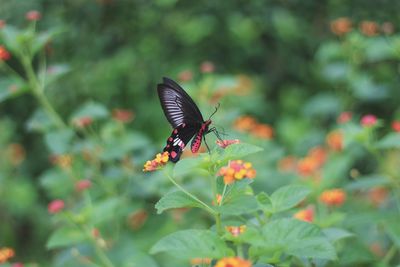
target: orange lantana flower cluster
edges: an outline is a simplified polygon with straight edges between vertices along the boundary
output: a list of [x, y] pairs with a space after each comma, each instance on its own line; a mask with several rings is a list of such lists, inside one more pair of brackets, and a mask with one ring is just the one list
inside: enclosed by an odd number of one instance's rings
[[206, 264], [204, 265], [208, 265], [210, 264], [212, 260], [209, 258], [194, 258], [190, 260], [191, 265], [200, 266]]
[[143, 171], [145, 172], [154, 171], [161, 168], [163, 166], [169, 161], [169, 154], [166, 150], [166, 152], [160, 153], [158, 153], [154, 159], [150, 161], [147, 161], [144, 165]]
[[252, 168], [252, 164], [248, 162], [244, 162], [241, 160], [235, 160], [229, 162], [228, 166], [222, 167], [217, 174], [224, 177], [224, 183], [226, 184], [230, 184], [234, 182], [236, 180], [241, 180], [245, 178], [254, 178], [256, 174], [256, 170]]
[[248, 132], [254, 136], [263, 139], [268, 139], [266, 140], [272, 139], [273, 135], [274, 134], [273, 129], [270, 125], [266, 124], [260, 123], [254, 118], [250, 116], [242, 116], [235, 120], [233, 127], [237, 130], [243, 132]]
[[225, 228], [228, 232], [232, 234], [232, 236], [237, 237], [241, 234], [243, 234], [246, 230], [246, 225], [242, 225], [240, 226], [226, 226]]
[[10, 258], [14, 257], [15, 253], [13, 249], [6, 247], [2, 247], [4, 248], [0, 248], [0, 264], [7, 262]]
[[312, 207], [308, 207], [308, 208], [300, 210], [301, 211], [296, 212], [293, 216], [295, 218], [304, 221], [308, 222], [312, 222], [314, 219], [314, 209]]
[[306, 156], [298, 161], [297, 166], [297, 172], [302, 176], [309, 176], [318, 177], [319, 171], [321, 167], [322, 167], [326, 160], [327, 154], [326, 150], [322, 147], [314, 147], [314, 148], [310, 150]]
[[[375, 36], [381, 32], [387, 34], [391, 34], [394, 32], [394, 28], [393, 23], [389, 22], [385, 22], [380, 25], [377, 22], [369, 20], [364, 20], [359, 23], [359, 30], [365, 35], [370, 37]], [[341, 17], [332, 21], [330, 24], [331, 31], [336, 35], [340, 36], [344, 35], [349, 32], [353, 29], [353, 23], [349, 18], [345, 17]]]
[[238, 257], [226, 257], [228, 258], [224, 258], [218, 261], [214, 267], [250, 267], [252, 266], [251, 262]]
[[336, 188], [338, 189], [327, 190], [322, 193], [319, 198], [321, 202], [327, 205], [328, 206], [340, 206], [345, 202], [346, 198], [346, 194], [342, 189]]
[[336, 130], [329, 133], [326, 138], [326, 142], [329, 148], [333, 151], [341, 151], [343, 148], [344, 135], [341, 130]]

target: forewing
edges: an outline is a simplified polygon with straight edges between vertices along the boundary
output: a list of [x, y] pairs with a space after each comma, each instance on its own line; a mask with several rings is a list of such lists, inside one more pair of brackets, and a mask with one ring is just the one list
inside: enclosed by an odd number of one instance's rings
[[184, 123], [189, 124], [200, 124], [204, 121], [201, 113], [197, 106], [189, 95], [176, 83], [172, 80], [167, 78], [163, 78], [163, 83], [159, 84], [157, 88], [162, 108], [167, 119], [169, 121], [173, 128], [176, 128]]
[[195, 125], [190, 125], [183, 123], [173, 130], [170, 137], [167, 140], [167, 144], [164, 149], [163, 151], [168, 151], [170, 155], [169, 156], [170, 161], [174, 162], [175, 163], [179, 160], [182, 153], [185, 147], [193, 136], [198, 132], [199, 128]]

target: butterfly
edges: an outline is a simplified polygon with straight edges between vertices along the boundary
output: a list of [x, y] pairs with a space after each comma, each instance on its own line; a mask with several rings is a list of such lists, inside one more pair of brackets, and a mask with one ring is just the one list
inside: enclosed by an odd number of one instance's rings
[[[182, 87], [172, 80], [164, 77], [162, 83], [158, 84], [157, 89], [161, 105], [165, 115], [170, 124], [174, 128], [170, 136], [167, 140], [167, 144], [163, 150], [169, 152], [169, 160], [175, 163], [179, 160], [182, 153], [185, 147], [192, 138], [191, 147], [192, 154], [198, 152], [203, 138], [205, 142], [205, 135], [212, 131], [216, 132], [215, 128], [208, 129], [212, 122], [211, 119], [204, 120], [202, 115], [199, 109], [190, 96], [186, 93]], [[215, 113], [215, 111], [210, 117]]]

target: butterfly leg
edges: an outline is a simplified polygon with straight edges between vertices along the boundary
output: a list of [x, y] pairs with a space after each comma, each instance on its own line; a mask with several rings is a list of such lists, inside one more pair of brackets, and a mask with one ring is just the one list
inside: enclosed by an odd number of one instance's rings
[[203, 135], [204, 144], [206, 145], [209, 155], [211, 153], [210, 150], [210, 149], [206, 141], [205, 135], [204, 137]]

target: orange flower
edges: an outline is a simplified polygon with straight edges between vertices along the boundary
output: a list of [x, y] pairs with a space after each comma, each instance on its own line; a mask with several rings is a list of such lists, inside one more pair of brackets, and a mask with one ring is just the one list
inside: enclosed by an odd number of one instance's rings
[[362, 117], [360, 122], [363, 127], [370, 127], [374, 126], [377, 122], [377, 120], [376, 116], [371, 114], [367, 114]]
[[5, 47], [0, 45], [0, 63], [1, 61], [5, 61], [9, 59], [10, 59], [11, 55], [10, 54], [6, 49]]
[[298, 161], [297, 168], [297, 172], [302, 176], [310, 176], [312, 175], [319, 169], [320, 165], [317, 159], [309, 156], [303, 158]]
[[178, 75], [178, 79], [183, 82], [191, 81], [193, 79], [193, 75], [192, 71], [188, 70], [185, 70], [181, 72]]
[[346, 193], [341, 189], [334, 189], [330, 190], [327, 190], [322, 193], [319, 198], [321, 202], [327, 205], [328, 206], [340, 206], [345, 202], [346, 198]]
[[374, 242], [369, 245], [369, 247], [370, 251], [376, 256], [381, 258], [385, 256], [386, 253], [385, 252], [382, 246], [379, 242]]
[[129, 215], [128, 221], [129, 219], [129, 225], [133, 228], [131, 229], [137, 230], [141, 228], [147, 220], [148, 216], [148, 212], [143, 209], [140, 209]]
[[0, 20], [0, 29], [4, 28], [5, 27], [6, 23], [4, 20]]
[[373, 36], [377, 35], [379, 31], [379, 27], [378, 24], [373, 21], [362, 21], [359, 27], [360, 27], [360, 31], [367, 36]]
[[308, 208], [300, 210], [301, 211], [296, 212], [293, 216], [294, 218], [308, 222], [313, 222], [314, 218], [314, 209], [312, 207], [308, 207]]
[[252, 128], [250, 132], [256, 137], [263, 139], [268, 139], [266, 140], [272, 139], [273, 135], [273, 128], [267, 124], [258, 124], [253, 128]]
[[7, 247], [3, 247], [1, 248], [0, 249], [0, 264], [7, 262], [10, 258], [14, 257], [15, 253], [13, 249]]
[[84, 128], [89, 125], [92, 124], [93, 120], [91, 117], [87, 116], [83, 116], [83, 117], [73, 119], [72, 123], [77, 127], [80, 128]]
[[399, 132], [400, 134], [400, 121], [393, 121], [392, 124], [392, 128], [395, 132]]
[[234, 182], [236, 180], [241, 180], [245, 178], [254, 178], [256, 174], [256, 171], [252, 168], [252, 164], [248, 162], [244, 162], [241, 160], [235, 160], [229, 162], [228, 166], [224, 167], [223, 167], [219, 170], [218, 175], [223, 176], [225, 184], [230, 184]]
[[27, 12], [25, 16], [27, 20], [32, 21], [37, 21], [41, 19], [41, 14], [40, 12], [35, 10], [30, 10], [32, 11]]
[[232, 234], [232, 236], [237, 237], [241, 234], [243, 234], [246, 230], [246, 225], [242, 225], [240, 226], [226, 226], [225, 228], [228, 232]]
[[226, 257], [228, 258], [224, 258], [218, 261], [214, 267], [251, 267], [252, 265], [250, 261], [245, 260], [238, 257]]
[[283, 172], [290, 172], [296, 170], [297, 163], [297, 159], [293, 156], [287, 156], [279, 160], [278, 165], [278, 169]]
[[241, 116], [235, 120], [233, 127], [237, 130], [240, 131], [248, 131], [254, 128], [257, 123], [256, 119], [250, 116]]
[[351, 31], [352, 29], [352, 23], [350, 19], [345, 17], [342, 17], [332, 21], [330, 24], [331, 31], [335, 34], [339, 36], [341, 36]]
[[352, 116], [352, 113], [347, 111], [343, 112], [342, 112], [337, 119], [337, 123], [342, 124], [346, 123], [351, 120]]
[[205, 265], [203, 264], [208, 265], [211, 263], [211, 259], [209, 258], [194, 258], [190, 260], [191, 265], [198, 266]]
[[57, 199], [55, 200], [54, 200], [48, 204], [48, 212], [52, 214], [55, 214], [59, 212], [63, 209], [65, 205], [63, 200]]
[[129, 110], [123, 109], [114, 109], [112, 115], [113, 113], [113, 118], [118, 121], [125, 123], [131, 122], [134, 116], [133, 112]]
[[[220, 204], [222, 200], [222, 195], [221, 194], [217, 194], [216, 196], [216, 200], [215, 198], [217, 205], [221, 205]], [[213, 205], [215, 205], [214, 199], [213, 201]]]
[[144, 172], [154, 171], [161, 168], [163, 166], [169, 161], [169, 153], [167, 152], [163, 152], [162, 154], [160, 153], [157, 154], [155, 158], [155, 159], [146, 162], [143, 169]]
[[72, 156], [67, 154], [63, 154], [65, 155], [55, 155], [51, 156], [51, 159], [50, 159], [53, 164], [55, 164], [61, 168], [67, 170], [65, 169], [70, 169], [72, 165]]
[[337, 130], [329, 133], [326, 138], [326, 142], [329, 148], [334, 151], [341, 151], [343, 148], [343, 134], [341, 131]]
[[372, 188], [368, 193], [368, 197], [374, 206], [379, 206], [387, 200], [389, 194], [387, 189], [383, 187], [374, 187], [376, 188]]
[[25, 158], [26, 153], [24, 148], [21, 144], [15, 143], [8, 145], [7, 151], [11, 162], [14, 166], [16, 166], [20, 165]]
[[200, 67], [200, 71], [203, 73], [210, 73], [214, 72], [215, 68], [215, 66], [212, 62], [208, 61], [205, 61], [201, 63]]
[[317, 162], [318, 168], [322, 166], [325, 162], [327, 157], [327, 152], [325, 148], [318, 146], [316, 146], [309, 151], [308, 155]]
[[236, 144], [240, 143], [240, 140], [239, 139], [227, 140], [219, 140], [219, 138], [216, 142], [216, 144], [222, 148], [226, 148], [228, 146], [232, 144]]

